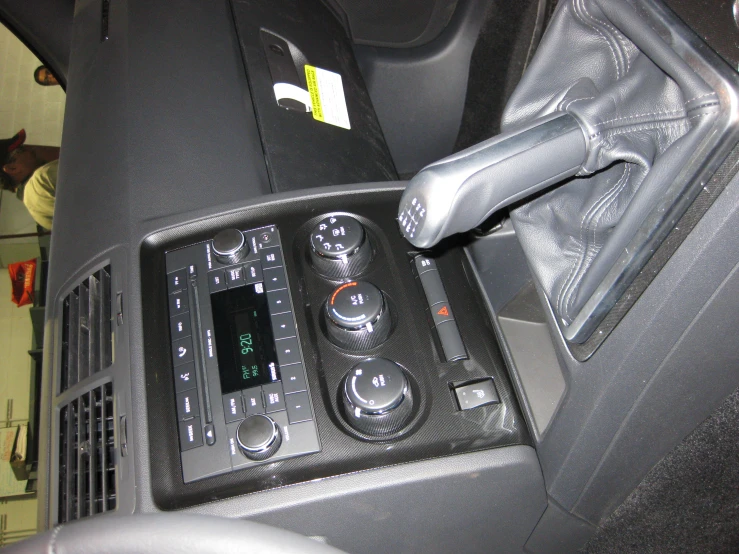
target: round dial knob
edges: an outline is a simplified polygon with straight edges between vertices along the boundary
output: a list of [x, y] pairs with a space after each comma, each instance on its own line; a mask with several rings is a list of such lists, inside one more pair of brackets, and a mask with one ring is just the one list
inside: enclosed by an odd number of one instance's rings
[[269, 417], [265, 415], [253, 415], [248, 417], [240, 423], [236, 433], [237, 442], [241, 451], [247, 458], [257, 461], [265, 460], [274, 454], [279, 448], [282, 442], [281, 433], [278, 425]]
[[321, 274], [327, 277], [334, 278], [350, 277], [358, 274], [366, 268], [371, 259], [371, 247], [362, 224], [353, 217], [344, 215], [328, 216], [320, 221], [314, 228], [310, 236], [310, 253], [314, 268]]
[[218, 261], [225, 264], [235, 264], [242, 260], [249, 252], [249, 247], [242, 233], [237, 229], [225, 229], [216, 234], [212, 241], [212, 249]]
[[326, 327], [330, 340], [338, 346], [352, 350], [365, 350], [373, 348], [385, 341], [390, 334], [391, 320], [383, 294], [377, 287], [366, 281], [353, 281], [343, 284], [336, 288], [327, 299], [325, 310]]
[[342, 396], [347, 420], [352, 427], [366, 434], [380, 437], [396, 432], [407, 424], [412, 414], [412, 397], [411, 388], [403, 371], [395, 362], [382, 358], [370, 358], [355, 365], [344, 378]]

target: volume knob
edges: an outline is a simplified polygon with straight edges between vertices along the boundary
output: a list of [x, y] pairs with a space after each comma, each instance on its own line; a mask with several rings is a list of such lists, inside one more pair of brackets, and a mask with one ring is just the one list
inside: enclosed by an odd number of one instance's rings
[[314, 228], [310, 236], [310, 253], [313, 266], [317, 272], [326, 277], [338, 279], [358, 275], [367, 267], [371, 259], [371, 247], [362, 224], [356, 219], [350, 216], [341, 215], [327, 217], [320, 221]]
[[269, 416], [263, 415], [252, 415], [241, 422], [236, 433], [237, 441], [239, 448], [244, 455], [251, 460], [258, 461], [265, 460], [274, 454], [279, 448], [282, 442], [281, 432], [278, 425]]
[[249, 252], [249, 247], [242, 233], [237, 229], [225, 229], [216, 234], [212, 241], [212, 249], [215, 256], [218, 261], [224, 264], [235, 264], [241, 261]]

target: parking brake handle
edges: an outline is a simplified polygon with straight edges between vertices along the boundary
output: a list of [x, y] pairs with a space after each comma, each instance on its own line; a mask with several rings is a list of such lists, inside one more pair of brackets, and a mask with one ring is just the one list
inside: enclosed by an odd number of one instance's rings
[[402, 235], [417, 248], [426, 248], [455, 233], [465, 232], [478, 226], [496, 211], [577, 173], [587, 158], [587, 136], [577, 119], [569, 113], [557, 112], [534, 120], [427, 166], [410, 180], [400, 202], [398, 217]]

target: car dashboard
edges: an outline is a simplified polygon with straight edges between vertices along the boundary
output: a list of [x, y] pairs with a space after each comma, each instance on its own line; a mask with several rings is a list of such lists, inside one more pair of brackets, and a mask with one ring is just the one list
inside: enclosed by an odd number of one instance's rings
[[[406, 48], [351, 40], [346, 27], [360, 32], [324, 2], [241, 0], [172, 2], [110, 1], [102, 19], [100, 1], [75, 3], [65, 117], [48, 282], [38, 491], [40, 530], [86, 518], [176, 512], [248, 519], [297, 532], [350, 552], [433, 551], [559, 552], [582, 546], [659, 460], [710, 414], [738, 383], [729, 367], [737, 349], [728, 337], [737, 317], [726, 309], [734, 289], [735, 240], [727, 223], [736, 219], [734, 165], [725, 171], [725, 189], [682, 246], [600, 342], [582, 350], [567, 342], [506, 217], [428, 248], [415, 248], [400, 235], [398, 209], [408, 176], [451, 151], [463, 110], [468, 74], [454, 69], [474, 58], [472, 32], [488, 5], [478, 0], [457, 1], [447, 15], [436, 7], [425, 30], [445, 19], [432, 38]], [[325, 113], [316, 113], [315, 96], [324, 102]], [[696, 364], [712, 377], [701, 380]]]

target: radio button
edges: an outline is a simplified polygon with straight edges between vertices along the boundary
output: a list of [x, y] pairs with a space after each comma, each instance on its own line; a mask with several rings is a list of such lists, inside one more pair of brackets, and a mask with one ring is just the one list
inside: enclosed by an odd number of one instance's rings
[[168, 290], [170, 294], [187, 288], [186, 269], [181, 269], [167, 275], [168, 282]]
[[199, 403], [196, 389], [176, 394], [177, 411], [179, 420], [185, 420], [199, 416]]
[[286, 313], [272, 316], [271, 320], [273, 332], [275, 340], [296, 336], [296, 330], [292, 312], [288, 312]]
[[263, 277], [262, 268], [258, 261], [255, 261], [244, 266], [244, 272], [245, 282], [247, 285], [257, 283], [263, 281]]
[[301, 362], [299, 348], [297, 338], [292, 337], [275, 341], [275, 345], [277, 353], [278, 362], [280, 367], [296, 363]]
[[223, 395], [223, 402], [224, 414], [226, 423], [230, 423], [245, 418], [241, 398], [241, 393], [237, 391], [237, 392], [225, 395]]
[[261, 387], [255, 387], [253, 388], [242, 390], [242, 394], [246, 408], [246, 415], [256, 415], [265, 413], [262, 395], [262, 391]]
[[174, 363], [174, 366], [179, 366], [194, 360], [192, 342], [191, 338], [187, 337], [179, 340], [174, 340], [172, 344], [172, 351]]
[[286, 396], [286, 401], [288, 417], [290, 424], [293, 424], [311, 420], [312, 416], [308, 394], [307, 392], [300, 392]]
[[279, 247], [270, 248], [261, 250], [261, 261], [263, 269], [270, 268], [282, 266], [283, 264], [282, 254]]
[[285, 394], [289, 395], [293, 393], [307, 390], [303, 368], [302, 364], [299, 363], [286, 366], [280, 368], [282, 383]]
[[186, 337], [191, 335], [191, 331], [190, 316], [189, 311], [180, 315], [174, 317], [170, 319], [171, 337], [174, 340]]
[[263, 270], [264, 276], [265, 287], [268, 292], [287, 288], [287, 284], [285, 274], [283, 268], [271, 268]]
[[195, 367], [193, 361], [188, 364], [175, 368], [175, 391], [178, 393], [193, 389], [196, 387]]
[[264, 399], [266, 407], [266, 412], [269, 413], [285, 410], [285, 404], [282, 386], [279, 382], [266, 385], [263, 385], [262, 390], [264, 395]]
[[243, 267], [239, 266], [226, 269], [226, 274], [228, 286], [230, 288], [234, 288], [242, 286], [246, 284], [244, 276], [244, 271]]
[[291, 306], [289, 296], [287, 289], [284, 289], [276, 291], [272, 291], [267, 294], [267, 296], [270, 315], [277, 315], [291, 311]]
[[179, 291], [181, 292], [174, 293], [169, 296], [169, 304], [170, 318], [175, 316], [183, 313], [189, 310], [188, 298], [187, 291]]
[[199, 417], [186, 421], [179, 422], [179, 431], [181, 451], [189, 450], [203, 445], [202, 431]]
[[219, 292], [225, 290], [227, 287], [223, 270], [216, 270], [208, 273], [208, 277], [209, 289], [211, 293]]

